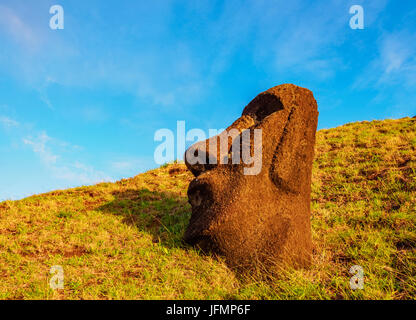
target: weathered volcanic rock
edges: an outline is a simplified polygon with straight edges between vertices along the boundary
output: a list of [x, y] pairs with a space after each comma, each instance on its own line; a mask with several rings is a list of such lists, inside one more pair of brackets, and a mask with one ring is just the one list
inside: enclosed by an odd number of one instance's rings
[[[222, 255], [230, 266], [238, 268], [251, 268], [259, 262], [263, 265], [285, 263], [296, 266], [305, 266], [310, 263], [312, 250], [310, 214], [311, 173], [318, 116], [317, 104], [311, 91], [291, 84], [284, 84], [270, 89], [260, 94], [246, 106], [240, 118], [219, 135], [191, 146], [185, 154], [185, 162], [196, 178], [189, 184], [188, 195], [192, 210], [192, 215], [184, 236], [185, 242], [198, 246], [205, 251], [210, 251]], [[233, 145], [248, 129], [253, 139], [255, 129], [262, 129], [262, 141], [255, 143], [252, 138], [248, 146], [256, 162], [261, 160], [261, 170], [255, 174], [248, 174], [244, 169], [250, 166], [244, 163], [232, 164], [231, 157], [237, 150]], [[229, 159], [223, 163], [214, 164], [194, 163], [189, 160], [189, 155], [201, 155], [203, 159], [216, 159], [219, 163], [223, 156], [220, 152], [220, 137], [226, 137]], [[226, 135], [232, 129], [236, 129], [238, 134], [230, 137]], [[213, 140], [217, 140], [217, 147], [210, 147]], [[240, 154], [242, 149], [248, 145], [242, 143]], [[256, 156], [255, 150], [262, 150]]]

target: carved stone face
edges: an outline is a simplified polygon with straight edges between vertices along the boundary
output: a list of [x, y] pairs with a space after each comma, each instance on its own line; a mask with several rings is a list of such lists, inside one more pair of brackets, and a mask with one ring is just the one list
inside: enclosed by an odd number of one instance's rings
[[[195, 144], [188, 149], [185, 155], [185, 163], [195, 176], [188, 189], [189, 201], [192, 207], [192, 216], [184, 236], [185, 242], [224, 256], [230, 266], [240, 268], [252, 267], [259, 262], [263, 264], [283, 262], [298, 266], [309, 264], [311, 253], [310, 199], [311, 187], [311, 174], [318, 114], [316, 101], [309, 90], [289, 84], [284, 84], [270, 89], [260, 94], [246, 106], [241, 117], [219, 135]], [[221, 140], [225, 142], [226, 153], [220, 151]], [[195, 163], [195, 156], [204, 163]], [[234, 134], [226, 135], [234, 130]], [[219, 162], [214, 164], [213, 159]]]

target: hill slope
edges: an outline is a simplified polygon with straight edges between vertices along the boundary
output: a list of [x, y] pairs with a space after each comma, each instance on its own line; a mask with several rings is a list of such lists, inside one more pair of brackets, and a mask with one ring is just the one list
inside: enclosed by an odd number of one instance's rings
[[[285, 270], [276, 278], [267, 282], [257, 281], [249, 277], [237, 278], [221, 261], [198, 254], [195, 250], [183, 247], [179, 241], [190, 216], [186, 195], [187, 186], [192, 177], [183, 165], [174, 163], [116, 183], [108, 183], [33, 196], [19, 201], [0, 202], [0, 299], [264, 299], [416, 299], [416, 119], [405, 119], [352, 123], [337, 128], [318, 131], [312, 184], [312, 221], [314, 248], [314, 266], [309, 270]], [[63, 266], [65, 286], [63, 290], [49, 289], [50, 268], [55, 265]], [[351, 290], [349, 268], [359, 264], [364, 270], [364, 290]]]

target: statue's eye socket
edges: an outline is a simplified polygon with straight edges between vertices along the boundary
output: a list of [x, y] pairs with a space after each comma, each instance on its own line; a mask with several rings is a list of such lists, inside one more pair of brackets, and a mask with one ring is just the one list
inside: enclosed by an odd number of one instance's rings
[[277, 111], [284, 109], [283, 105], [279, 98], [275, 94], [265, 93], [258, 96], [253, 100], [249, 103], [243, 111], [243, 115], [247, 114], [252, 116], [257, 122], [261, 122], [265, 118], [271, 114]]

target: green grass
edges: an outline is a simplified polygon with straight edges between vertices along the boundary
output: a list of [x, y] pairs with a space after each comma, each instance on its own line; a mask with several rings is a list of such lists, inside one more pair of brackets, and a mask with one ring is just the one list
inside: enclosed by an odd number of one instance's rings
[[[276, 276], [263, 280], [255, 275], [236, 275], [219, 259], [203, 255], [181, 243], [181, 238], [191, 213], [186, 194], [187, 187], [192, 177], [182, 164], [174, 163], [116, 183], [105, 183], [33, 196], [19, 201], [0, 202], [0, 299], [416, 299], [416, 119], [405, 119], [352, 123], [337, 128], [318, 131], [312, 183], [312, 225], [314, 249], [313, 264], [310, 269], [292, 270], [286, 267]], [[358, 264], [364, 268], [364, 289], [353, 291], [349, 285], [349, 268]], [[49, 289], [50, 268], [55, 265], [62, 265], [64, 272], [64, 290]]]

